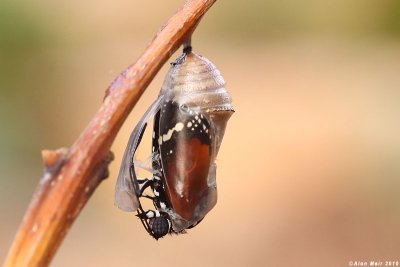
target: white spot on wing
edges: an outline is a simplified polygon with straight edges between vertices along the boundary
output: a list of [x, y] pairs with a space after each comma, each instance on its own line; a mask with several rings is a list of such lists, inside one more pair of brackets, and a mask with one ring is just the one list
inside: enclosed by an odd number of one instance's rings
[[159, 196], [160, 195], [158, 191], [154, 189], [153, 191], [155, 196]]
[[174, 131], [178, 132], [182, 130], [184, 128], [184, 124], [180, 122], [176, 124], [175, 127], [169, 130], [168, 131], [167, 133], [162, 136], [162, 140], [163, 142], [167, 141], [171, 138]]
[[179, 122], [181, 123], [177, 123], [175, 127], [175, 129], [177, 132], [181, 131], [184, 127], [183, 123]]

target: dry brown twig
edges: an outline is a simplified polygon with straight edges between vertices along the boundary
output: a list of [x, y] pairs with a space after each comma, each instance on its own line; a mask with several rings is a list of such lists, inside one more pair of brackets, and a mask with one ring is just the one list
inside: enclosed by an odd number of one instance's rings
[[108, 89], [102, 106], [70, 149], [62, 148], [55, 151], [43, 150], [42, 155], [45, 166], [45, 172], [36, 190], [4, 264], [5, 267], [26, 266], [47, 266], [57, 250], [72, 224], [96, 188], [107, 175], [107, 167], [113, 156], [109, 151], [112, 143], [116, 135], [129, 113], [133, 108], [148, 85], [162, 66], [184, 41], [189, 40], [201, 18], [217, 0], [188, 0], [179, 11], [173, 15], [158, 33], [139, 59], [116, 78]]

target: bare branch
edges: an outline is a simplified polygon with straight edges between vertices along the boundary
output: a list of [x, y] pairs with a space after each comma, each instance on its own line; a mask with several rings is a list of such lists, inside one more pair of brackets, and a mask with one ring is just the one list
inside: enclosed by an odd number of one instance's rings
[[70, 149], [61, 149], [54, 151], [46, 150], [42, 152], [45, 168], [44, 174], [36, 190], [10, 250], [4, 265], [5, 267], [18, 266], [47, 266], [57, 250], [72, 224], [98, 185], [107, 175], [107, 167], [112, 158], [109, 149], [116, 135], [129, 113], [133, 108], [148, 85], [162, 66], [183, 42], [188, 42], [200, 19], [217, 0], [188, 0], [177, 13], [173, 15], [157, 34], [154, 39], [134, 65], [128, 68], [118, 76], [108, 89], [102, 106]]

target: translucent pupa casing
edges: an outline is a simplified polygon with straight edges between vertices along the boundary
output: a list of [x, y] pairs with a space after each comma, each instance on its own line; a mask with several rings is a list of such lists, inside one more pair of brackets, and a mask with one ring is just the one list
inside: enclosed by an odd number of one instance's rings
[[153, 133], [153, 161], [160, 161], [162, 167], [153, 165], [152, 173], [161, 179], [165, 193], [168, 197], [166, 205], [155, 205], [156, 209], [167, 214], [171, 222], [173, 231], [178, 233], [197, 224], [215, 205], [217, 200], [216, 169], [215, 161], [223, 138], [227, 122], [233, 113], [232, 100], [225, 87], [225, 82], [217, 68], [207, 59], [192, 52], [186, 54], [175, 62], [170, 68], [158, 97], [145, 113], [132, 132], [122, 161], [115, 192], [115, 205], [125, 211], [136, 211], [140, 206], [141, 192], [135, 170], [134, 156], [149, 120], [153, 117], [155, 118]]
[[[206, 125], [210, 127], [209, 159], [207, 156], [194, 158], [196, 162], [203, 160], [203, 165], [198, 167], [193, 173], [205, 172], [203, 168], [207, 168], [204, 182], [198, 180], [204, 179], [200, 173], [197, 178], [173, 175], [165, 175], [167, 191], [174, 209], [165, 211], [170, 215], [174, 230], [178, 232], [198, 223], [215, 205], [217, 200], [216, 173], [216, 166], [215, 161], [224, 135], [227, 122], [234, 111], [231, 98], [225, 87], [225, 82], [215, 65], [205, 58], [194, 53], [189, 53], [182, 62], [174, 63], [168, 72], [160, 93], [164, 99], [161, 108], [160, 124], [162, 126], [165, 103], [175, 103], [179, 108], [175, 115], [177, 121], [183, 118], [192, 118], [192, 121], [183, 121], [184, 130], [190, 131], [189, 125], [198, 125], [206, 130]], [[194, 153], [198, 155], [203, 150], [193, 147], [193, 142], [182, 142], [176, 140], [179, 144], [181, 153], [185, 154], [177, 160], [167, 163], [162, 159], [164, 172], [173, 165], [177, 173], [187, 172], [188, 166], [197, 166], [184, 160]], [[182, 130], [181, 135], [185, 139], [186, 134]], [[203, 124], [203, 116], [207, 123]], [[161, 152], [164, 144], [160, 144]], [[210, 164], [204, 163], [206, 159]], [[160, 131], [160, 135], [166, 134]]]

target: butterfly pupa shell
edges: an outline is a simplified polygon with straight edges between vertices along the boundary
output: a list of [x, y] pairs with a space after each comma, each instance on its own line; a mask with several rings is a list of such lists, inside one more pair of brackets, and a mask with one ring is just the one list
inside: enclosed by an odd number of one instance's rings
[[167, 75], [160, 92], [160, 95], [165, 95], [166, 99], [174, 99], [180, 103], [194, 109], [199, 109], [202, 113], [207, 115], [216, 128], [216, 135], [218, 139], [217, 146], [218, 151], [225, 131], [226, 125], [234, 110], [231, 96], [225, 88], [226, 83], [217, 67], [213, 63], [203, 56], [191, 52], [185, 58], [183, 62], [172, 66]]
[[[175, 200], [175, 211], [169, 214], [172, 219], [173, 226], [176, 231], [185, 229], [201, 220], [215, 205], [217, 201], [216, 176], [216, 168], [215, 161], [224, 135], [227, 122], [234, 111], [231, 97], [225, 88], [225, 82], [221, 74], [214, 64], [204, 57], [191, 52], [182, 60], [174, 63], [168, 73], [165, 80], [160, 93], [164, 98], [166, 103], [177, 103], [180, 109], [195, 113], [205, 117], [208, 121], [211, 127], [212, 134], [210, 148], [211, 154], [209, 159], [210, 163], [205, 176], [206, 182], [199, 189], [198, 180], [187, 178], [183, 180], [179, 180], [175, 175], [166, 176], [167, 191], [172, 202]], [[179, 194], [179, 188], [183, 183], [186, 189], [183, 193]], [[180, 218], [179, 214], [185, 214], [187, 218]], [[187, 155], [191, 154], [189, 146], [188, 149]], [[180, 168], [178, 160], [176, 169]], [[185, 169], [181, 167], [182, 173]], [[182, 207], [180, 212], [178, 206]], [[199, 191], [204, 193], [199, 195]], [[184, 203], [185, 198], [188, 202]], [[187, 200], [194, 195], [196, 196]]]
[[[138, 211], [138, 215], [148, 233], [157, 239], [169, 232], [180, 233], [197, 225], [215, 205], [217, 201], [216, 168], [215, 160], [222, 141], [227, 123], [234, 111], [231, 98], [225, 87], [225, 82], [215, 65], [202, 56], [184, 50], [184, 54], [172, 64], [161, 89], [159, 96], [147, 110], [132, 132], [124, 155], [117, 181], [115, 193], [115, 204], [124, 211]], [[141, 166], [134, 160], [136, 151], [141, 141], [147, 125], [150, 119], [154, 117], [152, 141], [152, 166], [150, 170], [153, 176], [148, 179], [142, 179], [136, 175], [135, 168]], [[153, 198], [154, 210], [144, 210], [141, 205], [141, 200], [145, 196], [142, 189], [143, 184], [151, 187]]]

